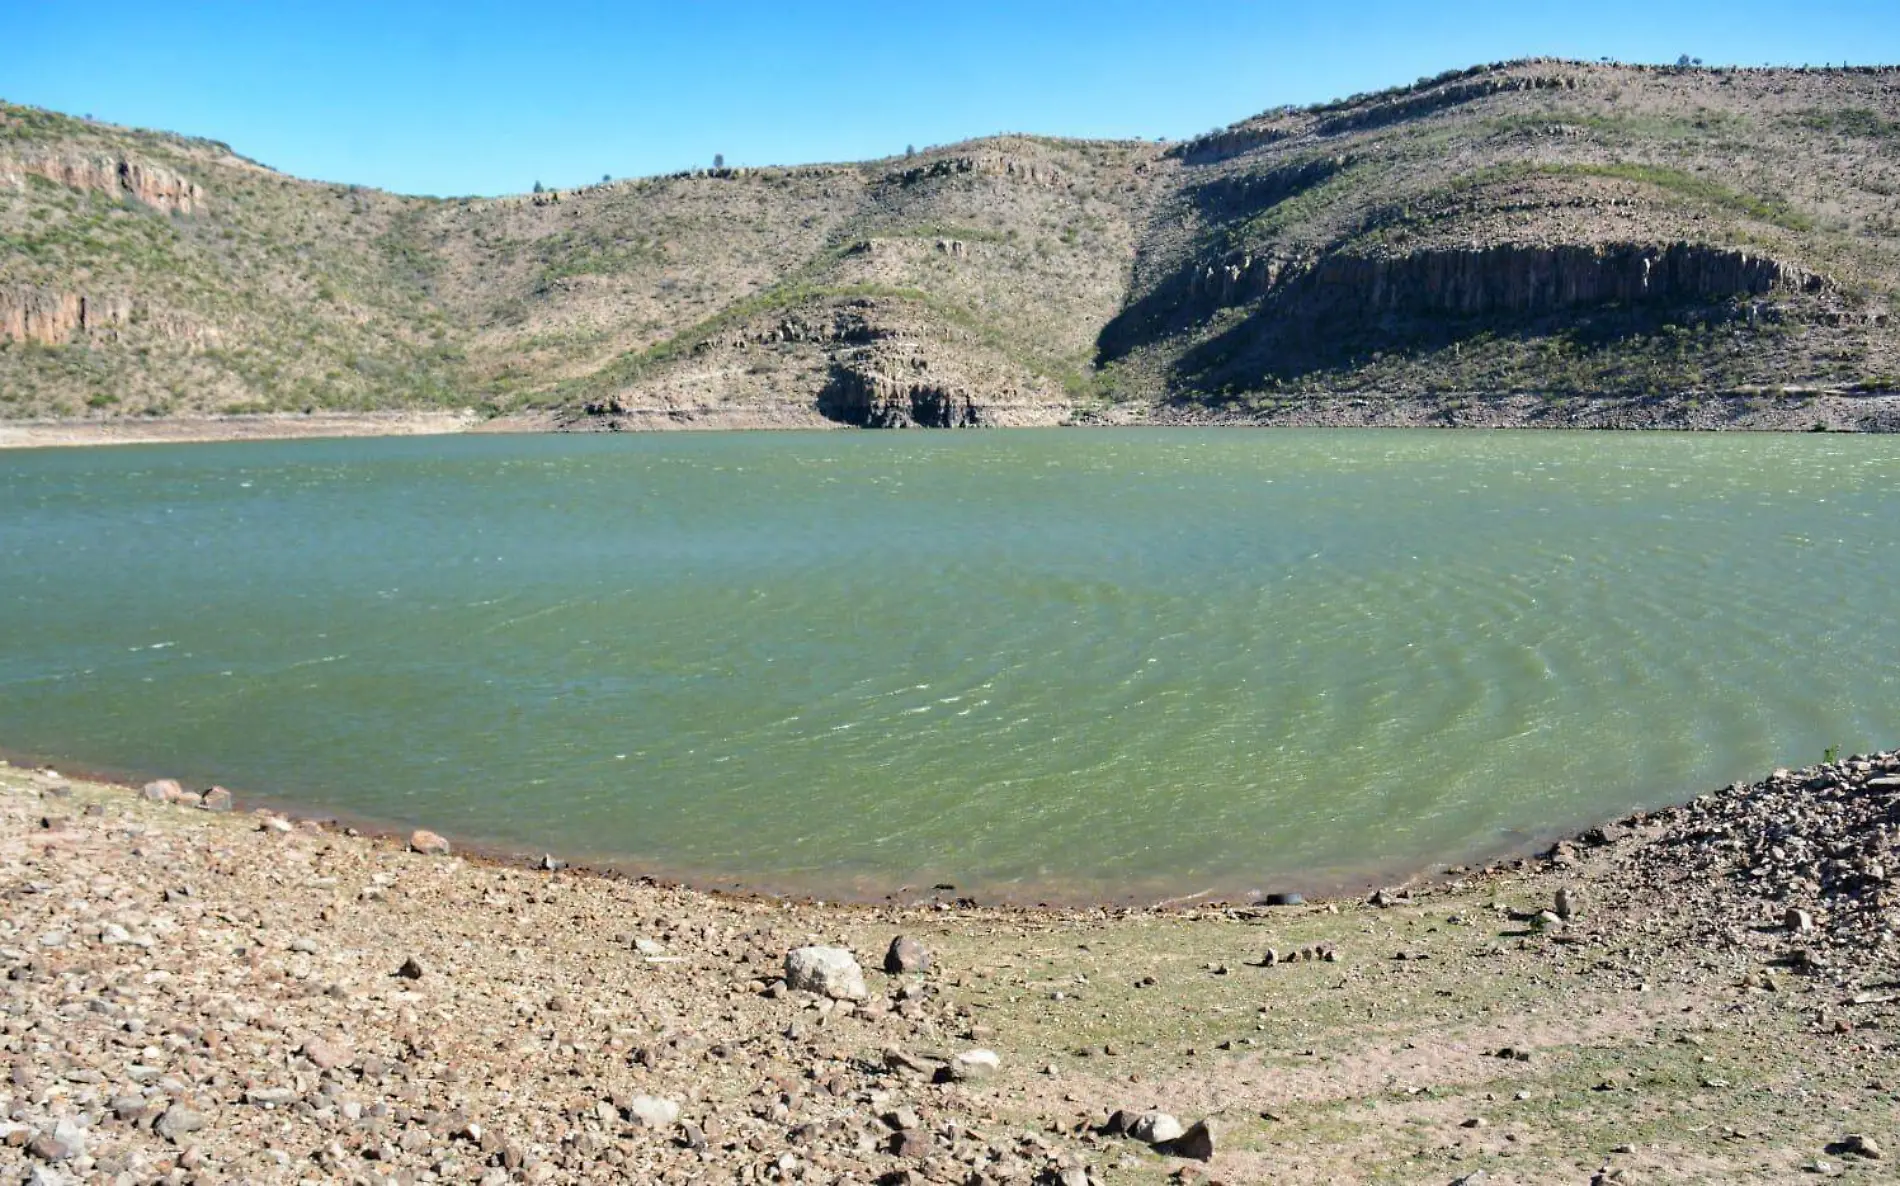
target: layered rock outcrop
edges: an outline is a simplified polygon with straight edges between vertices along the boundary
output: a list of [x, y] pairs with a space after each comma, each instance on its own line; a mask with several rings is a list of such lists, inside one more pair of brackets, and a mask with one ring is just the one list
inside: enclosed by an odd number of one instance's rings
[[157, 209], [180, 214], [192, 214], [201, 207], [205, 196], [200, 186], [171, 169], [128, 155], [69, 150], [56, 152], [28, 152], [0, 166], [0, 179], [15, 188], [23, 187], [25, 175], [37, 176], [72, 188], [129, 197]]
[[1800, 266], [1744, 250], [1684, 242], [1668, 245], [1634, 244], [1501, 245], [1469, 250], [1429, 250], [1386, 256], [1333, 253], [1311, 261], [1251, 256], [1199, 268], [1188, 282], [1191, 298], [1220, 307], [1268, 296], [1298, 312], [1315, 315], [1397, 313], [1467, 315], [1532, 315], [1558, 309], [1605, 304], [1708, 302], [1780, 292], [1820, 292], [1831, 286], [1825, 277]]
[[75, 293], [16, 287], [0, 289], [0, 339], [55, 345], [67, 343], [77, 333], [93, 333], [126, 325], [132, 319], [133, 305], [131, 298], [121, 295], [92, 296]]
[[829, 381], [818, 397], [819, 411], [828, 419], [860, 427], [880, 428], [931, 427], [937, 428], [978, 427], [985, 423], [981, 409], [970, 392], [938, 378], [886, 373], [866, 359], [834, 363]]

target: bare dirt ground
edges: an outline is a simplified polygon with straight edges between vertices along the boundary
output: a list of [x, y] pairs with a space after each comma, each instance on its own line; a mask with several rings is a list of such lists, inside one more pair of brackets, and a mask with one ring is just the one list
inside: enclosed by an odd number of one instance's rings
[[[1894, 1181], [1900, 970], [1888, 876], [1900, 790], [1900, 755], [1874, 755], [1778, 776], [1597, 830], [1538, 858], [1449, 873], [1436, 885], [1335, 902], [1142, 910], [1011, 911], [928, 901], [876, 908], [723, 896], [570, 870], [478, 861], [260, 811], [159, 784], [144, 792], [0, 767], [0, 965], [5, 971], [0, 1180], [50, 1182], [1063, 1182], [1783, 1182], [1819, 1176]], [[785, 984], [787, 953], [812, 944], [855, 952], [865, 982], [808, 992]], [[1111, 1130], [1148, 1109], [1208, 1125], [1212, 1147], [1154, 1145]], [[886, 947], [904, 934], [933, 957], [928, 970], [884, 973]]]
[[327, 413], [236, 415], [193, 418], [152, 417], [143, 419], [16, 421], [0, 420], [0, 449], [102, 445], [202, 442], [245, 440], [453, 434], [472, 430], [483, 421], [473, 412], [405, 412]]

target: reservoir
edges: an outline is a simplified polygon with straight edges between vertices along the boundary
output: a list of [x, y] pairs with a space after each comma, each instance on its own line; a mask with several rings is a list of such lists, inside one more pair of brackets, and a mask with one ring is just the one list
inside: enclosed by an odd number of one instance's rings
[[462, 841], [746, 888], [868, 898], [950, 885], [984, 900], [1116, 900], [1346, 886], [1528, 847], [1536, 840], [1767, 771], [1900, 742], [1900, 439], [1871, 436], [1096, 429], [939, 433], [775, 433], [458, 437], [118, 447], [0, 453], [0, 749], [80, 769], [228, 785], [246, 799], [395, 826], [424, 825]]

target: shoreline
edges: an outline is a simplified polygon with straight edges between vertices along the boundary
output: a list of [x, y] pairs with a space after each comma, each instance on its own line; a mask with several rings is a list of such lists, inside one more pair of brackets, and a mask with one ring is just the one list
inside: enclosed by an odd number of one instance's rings
[[[1872, 433], [1900, 432], [1900, 393], [1852, 394], [1816, 391], [1643, 396], [1433, 395], [1347, 395], [1295, 397], [1250, 410], [1163, 403], [1069, 409], [1054, 427], [1436, 428], [1596, 431], [1704, 431]], [[822, 420], [809, 407], [786, 405], [751, 407], [649, 408], [610, 417], [563, 418], [554, 411], [515, 413], [490, 419], [473, 410], [241, 415], [111, 420], [0, 420], [0, 449], [490, 433], [556, 434], [840, 430], [852, 427]]]
[[[1535, 859], [1431, 887], [1302, 904], [1045, 911], [952, 905], [837, 905], [708, 894], [572, 870], [534, 870], [394, 844], [263, 811], [221, 812], [7, 766], [0, 768], [0, 957], [9, 990], [0, 1168], [146, 1180], [658, 1181], [992, 1183], [1343, 1182], [1785, 1181], [1806, 1173], [1875, 1181], [1894, 1142], [1900, 967], [1884, 867], [1900, 863], [1889, 819], [1900, 806], [1900, 752], [1784, 772], [1586, 831]], [[838, 981], [788, 983], [793, 951], [818, 944], [851, 965]], [[1174, 1143], [1125, 1134], [1128, 1119], [1155, 1110], [1193, 1132]], [[911, 940], [907, 965], [878, 970], [897, 936]]]
[[[694, 870], [631, 858], [574, 857], [547, 848], [469, 839], [426, 820], [403, 821], [317, 806], [292, 797], [213, 784], [232, 793], [234, 812], [270, 812], [296, 823], [318, 824], [375, 842], [400, 843], [418, 828], [437, 832], [449, 841], [458, 855], [499, 868], [537, 870], [550, 858], [563, 870], [715, 897], [863, 909], [898, 907], [923, 908], [950, 902], [960, 908], [1081, 916], [1097, 912], [1243, 906], [1276, 893], [1294, 893], [1311, 902], [1354, 900], [1378, 889], [1427, 889], [1460, 877], [1487, 876], [1525, 863], [1557, 842], [1571, 839], [1590, 825], [1553, 826], [1458, 855], [1427, 858], [1401, 864], [1307, 874], [1291, 873], [1248, 888], [1223, 882], [1193, 890], [1166, 887], [1151, 878], [1113, 893], [1093, 888], [1056, 892], [1048, 884], [1013, 892], [1008, 885], [960, 882], [898, 883], [871, 875], [774, 883], [724, 871]], [[135, 797], [146, 784], [172, 777], [161, 773], [144, 774], [49, 758], [0, 745], [0, 765], [28, 771], [56, 770], [61, 776]], [[1672, 799], [1651, 810], [1670, 810], [1680, 802]]]

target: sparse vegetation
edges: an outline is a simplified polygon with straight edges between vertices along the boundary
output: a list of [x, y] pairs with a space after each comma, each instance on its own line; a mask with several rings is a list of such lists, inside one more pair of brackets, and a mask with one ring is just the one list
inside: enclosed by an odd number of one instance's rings
[[[1900, 231], [1891, 200], [1900, 190], [1900, 104], [1891, 73], [1704, 69], [1537, 61], [1449, 71], [1415, 84], [1305, 109], [1279, 108], [1213, 133], [1220, 151], [1006, 135], [846, 166], [704, 170], [498, 199], [422, 199], [298, 181], [266, 171], [215, 142], [112, 127], [24, 107], [0, 106], [0, 177], [24, 154], [116, 155], [168, 170], [202, 188], [202, 205], [174, 215], [109, 187], [86, 189], [27, 172], [0, 196], [0, 289], [127, 302], [123, 323], [0, 345], [0, 416], [147, 416], [215, 410], [477, 406], [496, 412], [617, 400], [804, 407], [840, 367], [1061, 406], [1156, 401], [1276, 408], [1321, 393], [1536, 391], [1567, 399], [1608, 392], [1891, 391], [1900, 372]], [[1330, 257], [1395, 259], [1493, 246], [1667, 244], [1707, 243], [1823, 276], [1818, 291], [1711, 294], [1703, 300], [1480, 314], [1302, 321], [1279, 287]], [[854, 329], [836, 337], [834, 311], [849, 306]]]

